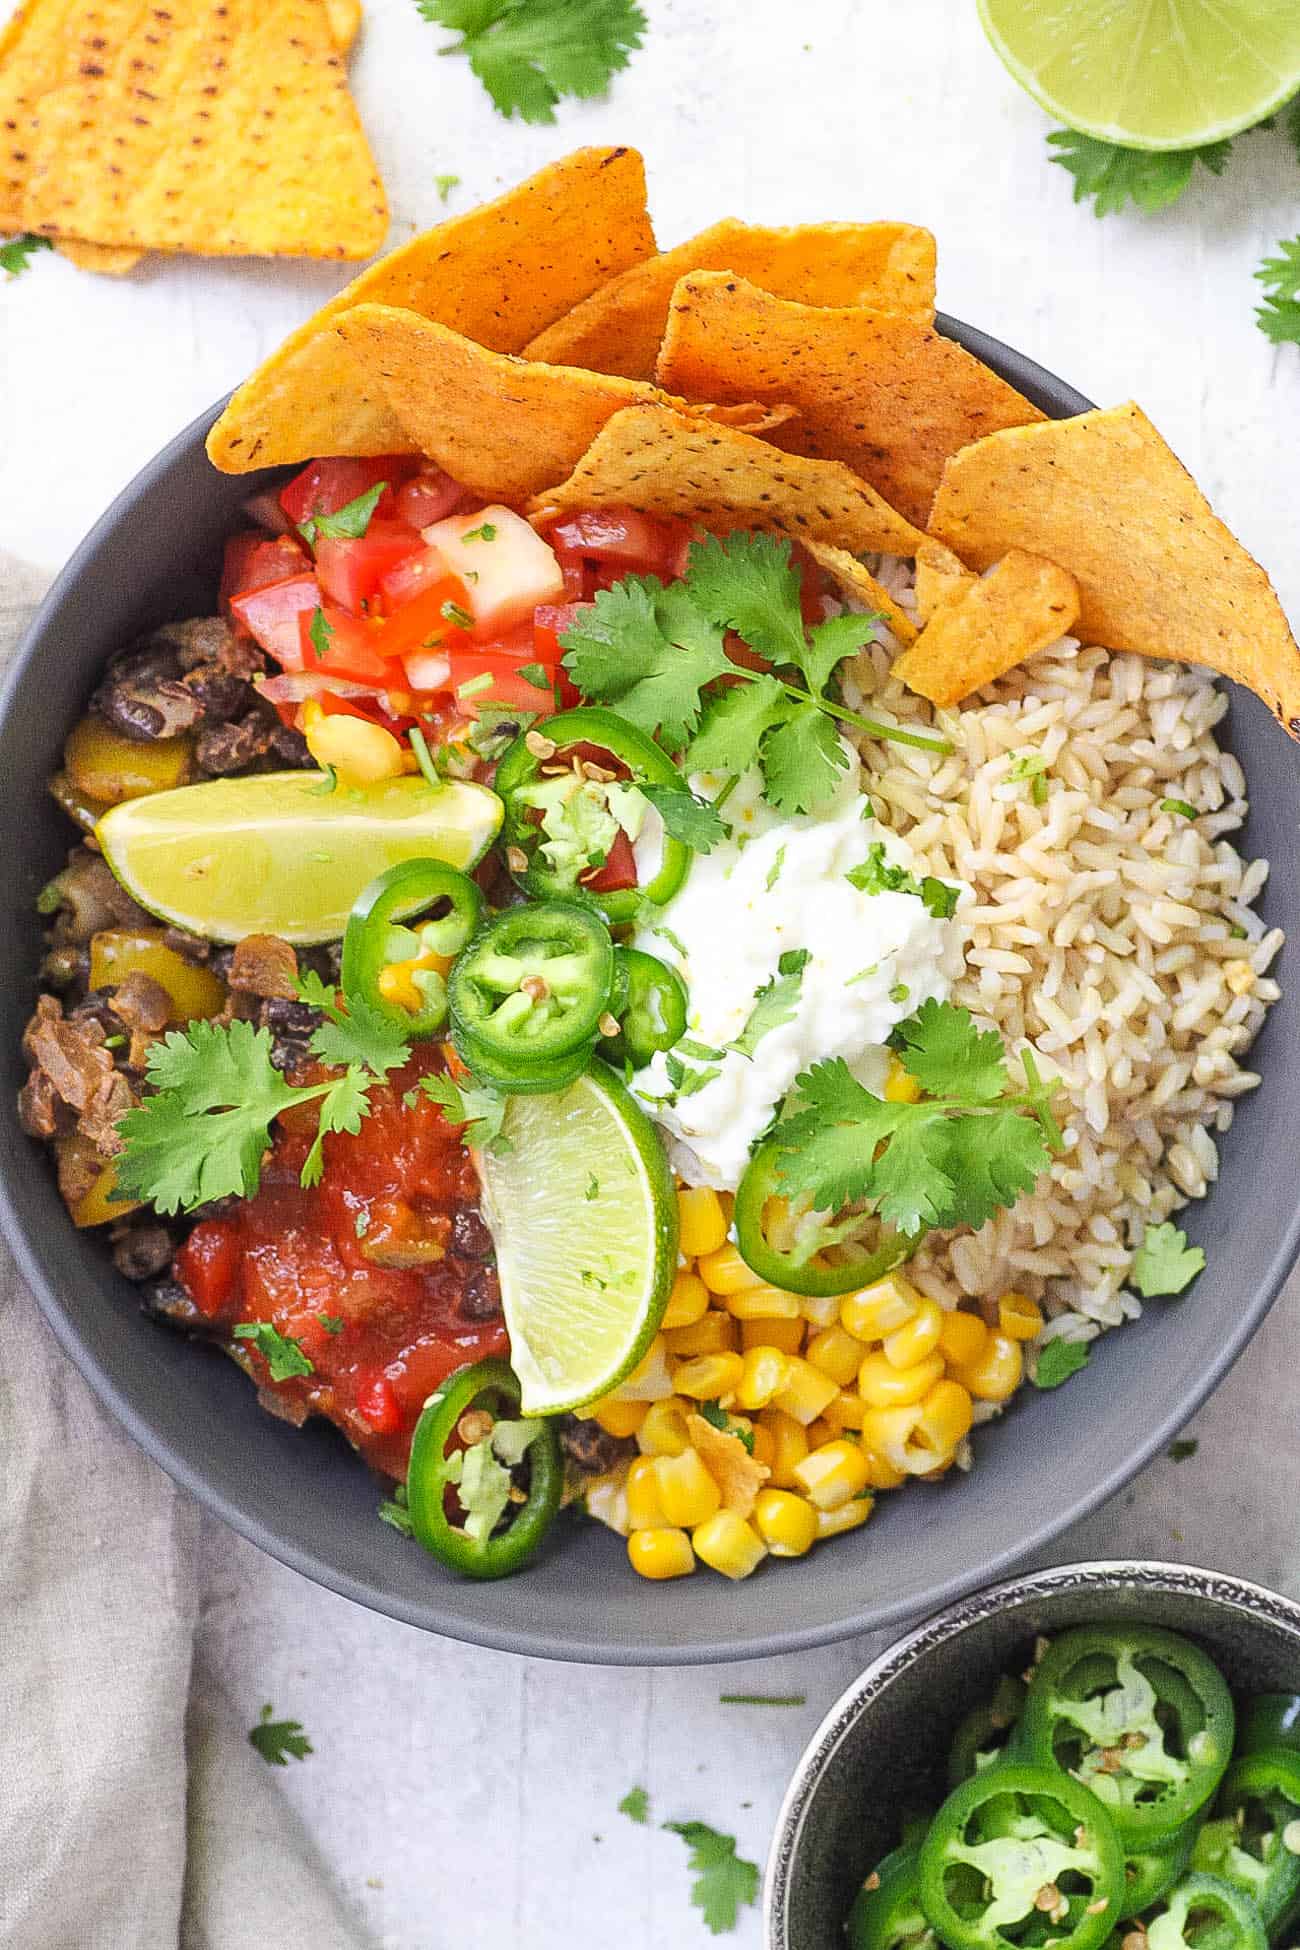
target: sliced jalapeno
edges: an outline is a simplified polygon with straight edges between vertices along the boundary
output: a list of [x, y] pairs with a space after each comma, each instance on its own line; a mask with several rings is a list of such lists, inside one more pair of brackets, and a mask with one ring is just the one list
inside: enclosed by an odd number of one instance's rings
[[[769, 1142], [754, 1153], [737, 1189], [734, 1216], [738, 1246], [742, 1257], [761, 1280], [787, 1291], [808, 1296], [832, 1296], [874, 1283], [908, 1257], [917, 1243], [870, 1219], [853, 1219], [852, 1230], [856, 1237], [843, 1242], [850, 1248], [842, 1262], [826, 1257], [825, 1244], [840, 1244], [840, 1226], [823, 1224], [824, 1215], [811, 1212], [793, 1218], [777, 1170], [782, 1150]], [[780, 1241], [772, 1236], [779, 1226]]]
[[1019, 1950], [1037, 1924], [1048, 1926], [1056, 1950], [1098, 1950], [1114, 1927], [1122, 1901], [1124, 1860], [1121, 1845], [1106, 1809], [1086, 1787], [1054, 1768], [1009, 1760], [969, 1779], [949, 1796], [934, 1819], [919, 1858], [919, 1893], [925, 1918], [951, 1950]]
[[950, 1788], [954, 1788], [1000, 1759], [1011, 1744], [1027, 1693], [1024, 1682], [1008, 1674], [1001, 1678], [992, 1696], [965, 1716], [955, 1734], [949, 1756], [948, 1779]]
[[1235, 1751], [1241, 1755], [1263, 1748], [1288, 1748], [1300, 1752], [1300, 1694], [1277, 1692], [1255, 1695], [1244, 1701], [1240, 1709]]
[[489, 920], [472, 939], [451, 970], [449, 996], [455, 1041], [465, 1060], [476, 1068], [474, 1052], [500, 1078], [521, 1077], [523, 1087], [529, 1078], [592, 1045], [610, 998], [614, 970], [613, 949], [607, 928], [596, 910], [574, 903], [552, 902], [511, 908]]
[[1234, 1712], [1227, 1686], [1212, 1661], [1187, 1640], [1158, 1628], [1081, 1628], [1065, 1633], [1051, 1646], [1033, 1676], [1024, 1715], [1025, 1750], [1035, 1761], [1066, 1768], [1104, 1801], [1127, 1848], [1137, 1851], [1168, 1839], [1208, 1802], [1223, 1776], [1233, 1747]]
[[658, 958], [639, 950], [615, 947], [615, 992], [611, 999], [611, 1010], [619, 1022], [619, 1036], [610, 1040], [604, 1052], [615, 1066], [629, 1062], [635, 1070], [645, 1067], [657, 1052], [669, 1050], [685, 1035], [688, 1005], [687, 989], [676, 971]]
[[1126, 1855], [1125, 1865], [1125, 1889], [1122, 1914], [1126, 1918], [1137, 1917], [1167, 1894], [1191, 1866], [1201, 1866], [1195, 1859], [1195, 1849], [1198, 1839], [1197, 1821], [1193, 1819], [1177, 1832], [1167, 1845]]
[[[477, 1579], [494, 1579], [516, 1572], [536, 1554], [558, 1509], [563, 1485], [563, 1463], [553, 1424], [543, 1419], [519, 1419], [520, 1386], [507, 1362], [483, 1360], [454, 1374], [425, 1402], [413, 1438], [407, 1485], [408, 1507], [415, 1537], [426, 1550], [460, 1574]], [[515, 1476], [527, 1468], [527, 1487], [522, 1505], [512, 1501]], [[458, 1522], [447, 1511], [452, 1497], [459, 1512]]]
[[595, 1051], [594, 1041], [588, 1040], [566, 1055], [545, 1061], [512, 1061], [507, 1069], [496, 1052], [458, 1030], [453, 1030], [453, 1041], [458, 1054], [478, 1079], [506, 1095], [533, 1095], [554, 1093], [569, 1087], [586, 1069]]
[[863, 1886], [855, 1900], [846, 1923], [847, 1950], [940, 1950], [939, 1940], [928, 1923], [921, 1906], [919, 1892], [919, 1848], [903, 1845], [882, 1859]]
[[539, 899], [566, 896], [586, 887], [612, 924], [632, 921], [645, 902], [664, 905], [682, 886], [692, 857], [689, 848], [665, 834], [658, 869], [644, 886], [602, 889], [600, 883], [619, 833], [629, 844], [637, 835], [648, 805], [634, 790], [641, 783], [682, 786], [682, 773], [653, 740], [615, 712], [598, 707], [583, 707], [556, 715], [515, 741], [498, 764], [493, 783], [505, 806], [502, 837], [507, 859], [522, 854], [525, 864], [511, 869], [526, 891]]
[[1222, 1782], [1214, 1819], [1206, 1823], [1196, 1841], [1192, 1864], [1231, 1883], [1253, 1901], [1269, 1933], [1288, 1924], [1300, 1906], [1300, 1755], [1283, 1748], [1257, 1750], [1233, 1762]]
[[1265, 1950], [1268, 1939], [1255, 1904], [1228, 1882], [1209, 1874], [1193, 1873], [1183, 1877], [1163, 1899], [1155, 1913], [1147, 1918], [1144, 1927], [1150, 1950], [1236, 1950]]
[[412, 859], [397, 864], [367, 885], [351, 911], [344, 938], [341, 978], [345, 994], [358, 996], [415, 1041], [441, 1032], [447, 1020], [446, 973], [480, 922], [483, 902], [479, 888], [466, 875], [438, 860]]

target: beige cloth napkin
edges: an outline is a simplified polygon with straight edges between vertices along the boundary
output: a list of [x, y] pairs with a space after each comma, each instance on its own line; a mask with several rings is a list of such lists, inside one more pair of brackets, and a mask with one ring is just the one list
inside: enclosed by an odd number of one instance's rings
[[[202, 1513], [105, 1415], [46, 1327], [6, 1251], [0, 1247], [0, 1947], [4, 1950], [366, 1950], [367, 1938], [344, 1912], [302, 1829], [213, 1682], [192, 1656], [199, 1597], [195, 1544]], [[46, 578], [0, 554], [0, 658], [10, 653], [41, 592]]]

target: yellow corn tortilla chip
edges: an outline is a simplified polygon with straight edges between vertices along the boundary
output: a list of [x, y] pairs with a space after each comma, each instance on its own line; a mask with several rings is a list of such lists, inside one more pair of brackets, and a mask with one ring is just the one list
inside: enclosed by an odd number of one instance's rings
[[628, 504], [647, 513], [684, 516], [721, 533], [739, 527], [776, 531], [800, 540], [827, 542], [852, 554], [886, 553], [913, 556], [926, 537], [845, 466], [788, 454], [745, 432], [661, 405], [645, 404], [625, 408], [610, 419], [567, 479], [536, 494], [528, 512], [537, 521], [573, 509]]
[[945, 603], [894, 665], [892, 674], [936, 706], [952, 706], [1058, 640], [1070, 630], [1079, 616], [1079, 588], [1073, 576], [1052, 562], [1018, 549], [1011, 549], [983, 578], [976, 578], [963, 594]]
[[350, 52], [361, 26], [362, 18], [361, 0], [324, 0], [325, 11], [331, 36], [340, 53], [345, 55]]
[[1080, 634], [1110, 649], [1204, 664], [1257, 692], [1293, 736], [1300, 737], [1300, 652], [1267, 575], [1215, 515], [1192, 478], [1138, 406], [1131, 404], [994, 435], [951, 459], [934, 503], [933, 532], [974, 566], [981, 569], [1014, 547], [1042, 555], [1073, 573], [1080, 591]]
[[842, 460], [918, 525], [925, 525], [944, 462], [961, 447], [995, 429], [1043, 419], [1039, 410], [975, 358], [927, 324], [893, 313], [863, 309], [814, 307], [779, 298], [724, 272], [687, 275], [675, 288], [656, 374], [660, 386], [687, 398], [781, 400], [798, 407], [800, 417], [774, 436], [780, 445], [806, 456]]
[[823, 570], [839, 587], [845, 596], [860, 601], [868, 611], [882, 613], [892, 634], [903, 649], [909, 647], [917, 636], [917, 626], [907, 613], [882, 585], [855, 557], [844, 550], [817, 540], [808, 540], [803, 546]]
[[57, 251], [77, 267], [105, 275], [122, 276], [130, 272], [146, 256], [145, 252], [126, 247], [110, 246], [73, 238], [61, 238], [56, 244]]
[[382, 394], [368, 386], [333, 324], [344, 312], [368, 302], [405, 308], [430, 318], [496, 352], [516, 352], [542, 328], [605, 280], [651, 254], [656, 246], [646, 209], [644, 166], [636, 150], [585, 147], [552, 164], [494, 201], [441, 223], [374, 264], [304, 324], [240, 387], [209, 435], [206, 451], [216, 467], [230, 473], [317, 456], [409, 452], [414, 446]]
[[750, 1455], [738, 1435], [717, 1428], [697, 1412], [687, 1416], [687, 1424], [692, 1443], [720, 1491], [722, 1507], [746, 1519], [751, 1515], [759, 1492], [770, 1477], [770, 1469]]
[[682, 244], [627, 271], [593, 293], [523, 348], [530, 358], [635, 378], [652, 379], [675, 285], [687, 272], [728, 271], [777, 296], [821, 306], [868, 304], [931, 322], [934, 308], [935, 248], [932, 234], [916, 225], [890, 222], [807, 225], [778, 228], [751, 226], [728, 218]]
[[928, 538], [923, 547], [918, 549], [915, 572], [915, 596], [918, 615], [923, 626], [947, 603], [960, 597], [978, 579], [945, 546]]
[[19, 31], [4, 49], [0, 100], [13, 91], [25, 101], [10, 148], [22, 154], [21, 225], [25, 229], [113, 246], [224, 255], [301, 255], [330, 258], [365, 258], [379, 246], [387, 229], [387, 205], [321, 0], [187, 0], [185, 7], [150, 7], [128, 0], [29, 0]]

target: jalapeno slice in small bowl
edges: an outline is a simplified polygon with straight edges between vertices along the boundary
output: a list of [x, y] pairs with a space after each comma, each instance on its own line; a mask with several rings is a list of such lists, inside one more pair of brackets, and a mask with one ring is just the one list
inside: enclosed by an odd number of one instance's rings
[[902, 1845], [880, 1861], [869, 1883], [856, 1897], [845, 1926], [848, 1950], [940, 1950], [939, 1940], [926, 1919], [919, 1896], [919, 1848]]
[[1256, 1906], [1233, 1884], [1209, 1874], [1191, 1873], [1177, 1882], [1143, 1924], [1149, 1950], [1265, 1950], [1269, 1939]]
[[1232, 1763], [1224, 1777], [1216, 1804], [1215, 1818], [1205, 1824], [1197, 1838], [1193, 1856], [1194, 1867], [1222, 1878], [1251, 1898], [1270, 1934], [1290, 1923], [1300, 1906], [1300, 1754], [1281, 1747], [1246, 1753]]
[[499, 1076], [528, 1075], [592, 1046], [609, 1001], [614, 978], [614, 953], [608, 930], [596, 909], [574, 902], [551, 901], [508, 909], [484, 923], [458, 958], [449, 977], [449, 1005], [457, 1044], [473, 1068], [470, 1048]]
[[344, 994], [358, 997], [412, 1040], [426, 1039], [442, 1031], [448, 1016], [446, 973], [481, 921], [484, 900], [478, 886], [466, 875], [438, 860], [412, 859], [396, 865], [367, 885], [353, 906], [344, 936], [341, 977]]

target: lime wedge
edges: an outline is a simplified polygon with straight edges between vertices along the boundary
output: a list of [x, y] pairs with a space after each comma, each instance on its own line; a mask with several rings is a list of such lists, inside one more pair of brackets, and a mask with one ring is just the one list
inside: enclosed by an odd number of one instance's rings
[[677, 1264], [677, 1211], [674, 1185], [657, 1132], [607, 1066], [597, 1064], [562, 1093], [510, 1097], [502, 1134], [509, 1147], [479, 1155], [484, 1212], [494, 1237], [505, 1317], [525, 1415], [554, 1414], [589, 1403], [615, 1386], [643, 1357], [662, 1316]]
[[234, 942], [251, 933], [270, 933], [292, 943], [307, 944], [340, 938], [355, 898], [376, 875], [410, 857], [432, 857], [466, 871], [476, 865], [494, 839], [502, 819], [501, 801], [484, 786], [453, 779], [434, 789], [422, 777], [406, 776], [369, 787], [329, 786], [325, 774], [299, 771], [199, 783], [125, 802], [109, 810], [96, 824], [96, 835], [114, 874], [137, 902], [171, 924], [219, 942]]
[[1119, 0], [978, 0], [979, 14], [992, 45], [1013, 76], [1046, 109], [1077, 131], [1117, 144], [1151, 150], [1192, 148], [1234, 135], [1272, 113], [1300, 88], [1300, 7], [1295, 0]]

